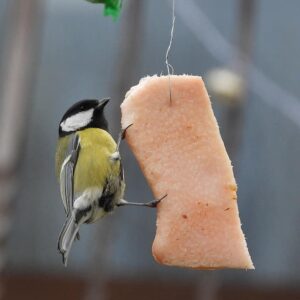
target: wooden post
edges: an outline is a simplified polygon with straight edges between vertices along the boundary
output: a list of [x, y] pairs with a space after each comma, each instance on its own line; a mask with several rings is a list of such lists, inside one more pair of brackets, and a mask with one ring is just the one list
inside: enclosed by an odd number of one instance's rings
[[32, 108], [30, 104], [31, 94], [36, 68], [36, 60], [38, 52], [38, 38], [41, 26], [40, 22], [41, 12], [43, 1], [37, 0], [10, 0], [8, 3], [5, 24], [6, 31], [3, 46], [4, 63], [0, 75], [1, 80], [0, 97], [0, 139], [1, 143], [0, 150], [0, 255], [0, 273], [2, 273], [5, 267], [6, 257], [6, 241], [10, 231], [11, 223], [11, 203], [15, 196], [18, 186], [18, 172], [22, 160], [29, 114]]
[[[110, 124], [117, 134], [120, 130], [120, 105], [124, 98], [127, 90], [131, 87], [136, 65], [138, 58], [140, 49], [139, 40], [141, 30], [143, 26], [143, 6], [146, 1], [140, 0], [132, 0], [125, 3], [128, 6], [123, 8], [122, 27], [121, 37], [119, 47], [118, 56], [120, 59], [115, 69], [114, 77], [112, 79], [112, 99], [116, 100], [110, 103], [114, 104], [112, 120], [114, 121], [114, 124]], [[85, 299], [92, 300], [107, 299], [106, 285], [108, 277], [107, 265], [106, 258], [112, 254], [111, 248], [113, 241], [113, 237], [116, 236], [115, 231], [119, 228], [118, 224], [119, 220], [113, 220], [109, 218], [105, 218], [97, 223], [97, 229], [94, 241], [96, 245], [94, 256], [91, 259], [91, 265], [89, 269], [89, 278], [88, 287]]]
[[239, 5], [238, 28], [238, 40], [236, 54], [233, 63], [233, 69], [241, 79], [242, 88], [241, 99], [237, 99], [232, 105], [228, 105], [224, 110], [224, 141], [230, 157], [233, 161], [237, 158], [239, 147], [241, 141], [244, 124], [244, 110], [247, 93], [247, 88], [249, 65], [251, 55], [253, 35], [255, 6], [255, 0], [240, 0]]

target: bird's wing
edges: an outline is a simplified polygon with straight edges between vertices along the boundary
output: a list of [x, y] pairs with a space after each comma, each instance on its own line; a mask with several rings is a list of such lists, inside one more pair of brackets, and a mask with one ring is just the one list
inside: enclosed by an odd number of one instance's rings
[[79, 135], [75, 134], [71, 141], [71, 148], [64, 161], [61, 168], [60, 177], [60, 187], [61, 195], [65, 210], [68, 217], [72, 211], [73, 205], [74, 187], [73, 189], [74, 182], [74, 173], [80, 149]]

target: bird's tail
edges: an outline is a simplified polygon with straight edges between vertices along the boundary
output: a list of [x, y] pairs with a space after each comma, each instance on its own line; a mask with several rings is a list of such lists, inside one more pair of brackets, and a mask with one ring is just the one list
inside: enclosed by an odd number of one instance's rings
[[69, 216], [61, 231], [58, 242], [58, 249], [61, 254], [62, 254], [63, 263], [66, 267], [67, 264], [68, 256], [75, 238], [77, 236], [79, 229], [79, 225], [75, 220], [74, 216], [70, 215], [72, 216]]

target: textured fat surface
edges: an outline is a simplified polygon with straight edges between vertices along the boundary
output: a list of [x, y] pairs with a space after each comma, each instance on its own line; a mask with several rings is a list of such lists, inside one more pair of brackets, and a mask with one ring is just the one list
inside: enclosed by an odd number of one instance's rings
[[158, 206], [157, 219], [157, 230], [152, 250], [155, 258], [158, 262], [169, 265], [197, 268], [240, 268], [251, 269], [253, 266], [241, 228], [237, 204], [236, 185], [231, 165], [222, 140], [219, 131], [204, 84], [200, 76], [171, 76], [172, 96], [172, 102], [170, 106], [168, 77], [160, 77], [154, 76], [145, 78], [128, 92], [125, 100], [121, 106], [122, 112], [122, 127], [124, 128], [133, 123], [126, 133], [126, 140], [135, 155], [144, 174], [153, 191], [156, 198], [169, 194]]

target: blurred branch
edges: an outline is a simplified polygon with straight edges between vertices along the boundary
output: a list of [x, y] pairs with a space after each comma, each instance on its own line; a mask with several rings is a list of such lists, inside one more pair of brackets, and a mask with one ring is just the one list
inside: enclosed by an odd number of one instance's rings
[[[236, 53], [235, 47], [228, 42], [216, 27], [205, 14], [194, 0], [177, 1], [177, 15], [184, 23], [197, 40], [209, 51], [214, 58], [223, 64], [228, 64], [232, 59], [233, 54]], [[259, 70], [258, 68], [251, 63], [249, 63], [249, 78], [251, 82], [249, 86], [253, 92], [259, 96], [258, 99], [263, 101], [273, 108], [277, 110], [281, 113], [293, 123], [300, 128], [300, 100], [294, 96], [289, 92], [283, 89]]]
[[36, 68], [35, 64], [38, 52], [39, 39], [41, 27], [41, 10], [43, 5], [43, 1], [35, 0], [11, 0], [8, 4], [8, 9], [5, 27], [6, 27], [4, 46], [4, 61], [3, 68], [0, 75], [1, 81], [0, 97], [1, 101], [0, 124], [0, 138], [1, 142], [0, 153], [0, 188], [1, 192], [0, 197], [0, 271], [3, 271], [6, 259], [5, 248], [7, 238], [9, 233], [11, 220], [10, 208], [17, 189], [18, 173], [23, 154], [28, 122], [29, 113], [32, 109], [30, 103], [32, 87], [35, 75]]

